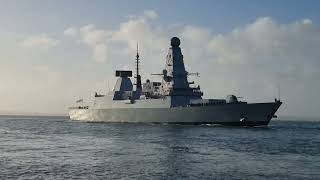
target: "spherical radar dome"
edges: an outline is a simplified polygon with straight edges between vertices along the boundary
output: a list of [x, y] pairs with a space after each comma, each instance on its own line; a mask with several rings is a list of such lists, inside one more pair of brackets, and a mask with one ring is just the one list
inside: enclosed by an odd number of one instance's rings
[[179, 47], [180, 43], [180, 39], [178, 37], [175, 37], [171, 38], [171, 46], [174, 47]]

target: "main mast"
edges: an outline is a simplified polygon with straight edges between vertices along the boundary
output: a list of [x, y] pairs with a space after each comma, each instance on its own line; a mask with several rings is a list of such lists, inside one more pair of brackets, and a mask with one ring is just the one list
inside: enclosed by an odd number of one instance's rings
[[136, 60], [136, 77], [135, 75], [136, 81], [136, 90], [141, 89], [142, 89], [141, 81], [141, 77], [139, 73], [139, 62], [140, 64], [139, 53], [138, 45], [137, 43], [137, 47]]

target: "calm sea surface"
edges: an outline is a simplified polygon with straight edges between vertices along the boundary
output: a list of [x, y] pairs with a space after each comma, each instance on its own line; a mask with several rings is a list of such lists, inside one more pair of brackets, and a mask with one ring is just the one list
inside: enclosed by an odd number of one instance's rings
[[1, 116], [0, 121], [0, 179], [291, 179], [320, 179], [320, 122], [286, 121], [275, 120], [267, 127], [261, 128], [249, 128], [214, 126], [194, 126], [139, 124], [95, 123], [86, 123], [70, 121], [67, 117], [25, 117]]

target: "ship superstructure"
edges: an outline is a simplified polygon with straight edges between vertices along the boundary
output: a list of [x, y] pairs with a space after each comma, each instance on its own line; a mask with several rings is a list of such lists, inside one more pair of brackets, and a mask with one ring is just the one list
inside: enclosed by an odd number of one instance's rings
[[136, 122], [159, 123], [194, 124], [219, 124], [248, 126], [267, 125], [282, 103], [276, 98], [274, 102], [260, 103], [250, 103], [238, 101], [237, 97], [233, 95], [229, 95], [224, 99], [202, 99], [203, 94], [199, 86], [194, 85], [194, 82], [188, 82], [188, 76], [193, 75], [198, 75], [198, 73], [190, 73], [185, 70], [183, 55], [181, 51], [179, 38], [173, 37], [171, 40], [171, 45], [166, 56], [166, 62], [165, 69], [160, 74], [153, 74], [161, 77], [161, 82], [152, 82], [148, 79], [142, 84], [139, 69], [140, 58], [137, 45], [135, 83], [134, 85], [131, 80], [133, 75], [132, 71], [125, 70], [117, 70], [115, 74], [118, 78], [113, 90], [105, 95], [95, 95], [93, 103], [89, 106], [78, 106], [70, 108], [69, 114], [71, 120], [94, 121], [117, 122]]

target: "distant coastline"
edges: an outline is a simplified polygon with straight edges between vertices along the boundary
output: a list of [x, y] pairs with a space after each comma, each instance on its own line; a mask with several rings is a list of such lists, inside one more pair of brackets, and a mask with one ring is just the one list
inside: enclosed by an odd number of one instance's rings
[[6, 111], [0, 111], [0, 116], [4, 117], [7, 116], [21, 116], [28, 117], [37, 116], [42, 117], [40, 116], [45, 117], [68, 117], [68, 114], [66, 113], [46, 113], [30, 112], [22, 112]]
[[275, 120], [288, 121], [320, 121], [320, 117], [304, 116], [293, 116], [286, 115], [282, 116], [278, 116], [277, 120], [276, 118]]

